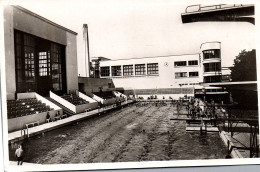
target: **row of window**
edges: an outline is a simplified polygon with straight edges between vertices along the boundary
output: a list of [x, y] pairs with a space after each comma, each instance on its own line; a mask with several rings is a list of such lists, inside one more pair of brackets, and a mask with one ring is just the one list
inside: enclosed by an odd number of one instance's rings
[[[123, 76], [133, 76], [133, 75], [135, 71], [135, 75], [146, 75], [146, 65], [144, 64], [138, 64], [134, 65], [123, 65]], [[147, 64], [147, 74], [150, 75], [157, 75], [158, 73], [158, 63], [149, 63], [151, 64]], [[111, 72], [112, 76], [122, 76], [122, 71], [121, 66], [111, 66]], [[100, 68], [101, 72], [101, 77], [106, 77], [110, 76], [110, 68], [109, 66], [105, 66]], [[135, 70], [134, 72], [134, 68], [135, 66]]]
[[[187, 75], [188, 73], [186, 72], [176, 72], [175, 74], [175, 78], [179, 78], [188, 77]], [[195, 77], [199, 76], [199, 73], [197, 72], [189, 72], [189, 76], [190, 77]]]
[[204, 66], [204, 72], [210, 72], [221, 71], [221, 63], [219, 62], [215, 63], [205, 63]]
[[216, 58], [220, 58], [220, 50], [219, 49], [215, 49], [213, 50], [207, 50], [203, 51], [203, 58], [206, 59]]
[[[176, 61], [175, 63], [174, 61], [174, 66], [187, 66], [187, 61]], [[199, 65], [198, 64], [198, 60], [191, 60], [193, 61], [188, 61], [188, 65], [191, 66]]]

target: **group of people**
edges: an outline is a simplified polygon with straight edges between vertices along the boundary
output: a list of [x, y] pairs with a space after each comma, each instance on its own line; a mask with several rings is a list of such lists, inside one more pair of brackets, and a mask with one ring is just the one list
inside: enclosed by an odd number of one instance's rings
[[60, 113], [60, 111], [57, 111], [54, 117], [55, 118], [51, 118], [50, 114], [48, 113], [50, 112], [47, 112], [46, 121], [49, 122], [57, 121], [58, 119], [62, 119], [62, 117]]
[[207, 102], [203, 102], [202, 100], [198, 99], [194, 99], [187, 103], [187, 105], [186, 108], [188, 112], [188, 118], [197, 119], [202, 117], [211, 118], [217, 118], [216, 113], [215, 107], [215, 103], [212, 99], [210, 104], [207, 104]]

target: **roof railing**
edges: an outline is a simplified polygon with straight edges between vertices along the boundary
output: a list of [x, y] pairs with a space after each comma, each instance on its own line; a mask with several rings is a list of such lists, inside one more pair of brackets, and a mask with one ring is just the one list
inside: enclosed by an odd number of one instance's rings
[[[215, 5], [205, 6], [201, 6], [201, 4], [197, 4], [199, 5], [192, 5], [187, 7], [185, 11], [185, 13], [195, 12], [204, 11], [209, 11], [213, 10], [222, 9], [236, 7], [248, 6], [249, 5], [237, 4], [221, 4]], [[189, 10], [191, 8], [195, 10], [189, 11]]]

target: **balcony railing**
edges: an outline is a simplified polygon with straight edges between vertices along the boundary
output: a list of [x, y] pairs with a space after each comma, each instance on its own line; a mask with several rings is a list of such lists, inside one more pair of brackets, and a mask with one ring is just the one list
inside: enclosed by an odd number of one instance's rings
[[239, 7], [249, 6], [250, 5], [236, 4], [221, 4], [215, 5], [205, 6], [201, 6], [201, 4], [197, 4], [199, 5], [192, 5], [187, 7], [185, 11], [185, 13], [198, 12], [203, 11], [207, 11], [216, 10], [228, 8]]

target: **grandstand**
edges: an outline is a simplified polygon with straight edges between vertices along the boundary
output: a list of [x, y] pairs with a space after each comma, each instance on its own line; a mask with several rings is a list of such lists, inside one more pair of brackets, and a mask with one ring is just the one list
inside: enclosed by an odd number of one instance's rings
[[74, 105], [77, 106], [77, 105], [88, 104], [89, 102], [79, 97], [75, 94], [67, 94], [69, 95], [65, 95], [61, 96], [62, 98], [68, 101]]
[[37, 113], [45, 112], [53, 110], [53, 108], [50, 108], [50, 106], [43, 103], [35, 98], [28, 98], [30, 99], [26, 99], [8, 100], [7, 103], [7, 109], [8, 119], [13, 118], [20, 117]]

